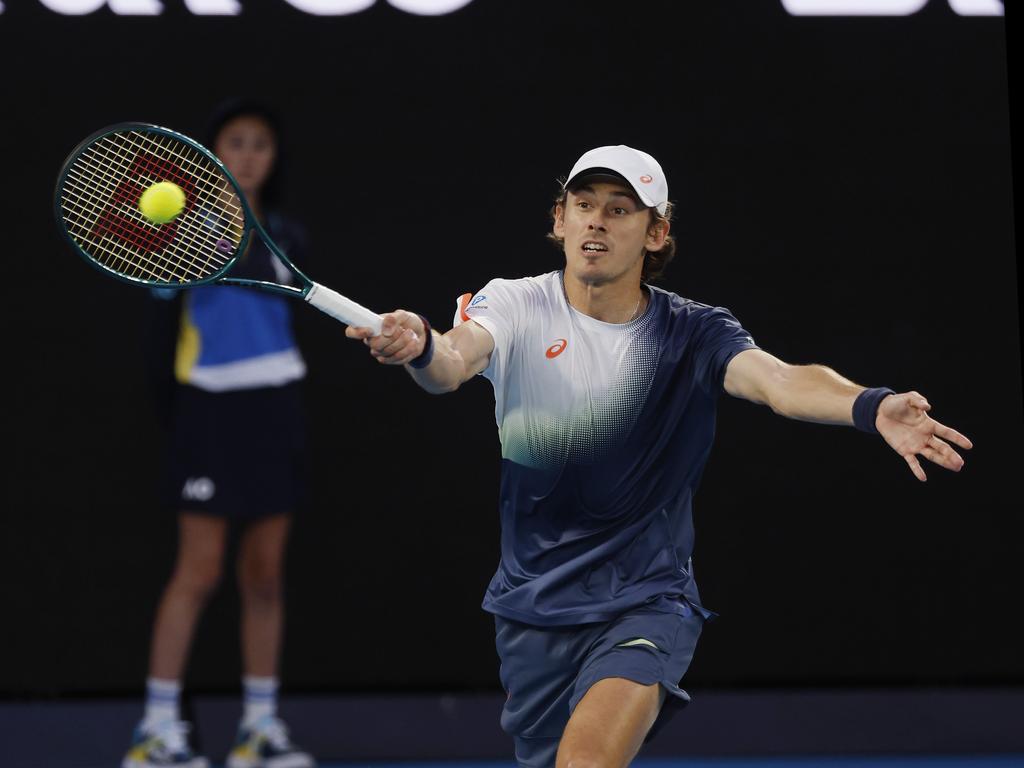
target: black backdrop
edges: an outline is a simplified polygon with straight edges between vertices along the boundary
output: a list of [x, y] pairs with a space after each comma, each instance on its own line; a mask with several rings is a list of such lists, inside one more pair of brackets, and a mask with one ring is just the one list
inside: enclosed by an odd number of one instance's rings
[[[155, 497], [162, 438], [145, 385], [140, 348], [145, 296], [90, 269], [59, 240], [51, 213], [52, 182], [64, 157], [83, 136], [108, 123], [141, 119], [196, 133], [210, 108], [226, 95], [257, 92], [287, 115], [289, 206], [310, 228], [315, 247], [307, 272], [374, 308], [413, 307], [444, 327], [458, 295], [494, 277], [536, 274], [559, 266], [559, 254], [544, 241], [549, 200], [578, 154], [598, 144], [627, 143], [653, 152], [668, 172], [681, 254], [662, 284], [686, 296], [731, 308], [764, 348], [793, 363], [823, 362], [860, 383], [923, 391], [940, 419], [969, 435], [977, 446], [959, 477], [934, 468], [923, 486], [879, 440], [845, 429], [788, 422], [750, 404], [723, 399], [716, 445], [696, 501], [697, 571], [705, 602], [723, 615], [705, 633], [689, 676], [691, 686], [1024, 683], [1019, 624], [1022, 544], [1019, 535], [1022, 410], [1004, 19], [960, 16], [938, 0], [911, 17], [793, 18], [778, 1], [476, 0], [452, 15], [419, 18], [381, 3], [358, 15], [316, 19], [276, 0], [249, 1], [237, 17], [197, 17], [173, 0], [159, 17], [60, 16], [36, 2], [7, 0], [0, 23], [7, 407], [7, 462], [0, 546], [0, 691], [19, 696], [138, 691], [145, 673], [150, 621], [174, 552], [174, 518]], [[477, 606], [497, 559], [498, 450], [489, 385], [483, 379], [438, 399], [420, 392], [398, 370], [381, 370], [332, 320], [298, 305], [295, 322], [311, 369], [306, 396], [314, 418], [313, 501], [296, 522], [288, 572], [289, 614], [283, 677], [293, 691], [496, 689], [491, 620]], [[237, 603], [228, 568], [223, 588], [202, 621], [187, 679], [197, 690], [234, 690], [238, 681]]]

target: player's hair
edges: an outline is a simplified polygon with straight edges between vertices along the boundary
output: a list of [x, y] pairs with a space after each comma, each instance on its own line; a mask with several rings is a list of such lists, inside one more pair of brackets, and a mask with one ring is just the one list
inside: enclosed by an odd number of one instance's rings
[[246, 97], [235, 97], [220, 103], [213, 111], [207, 121], [204, 136], [205, 146], [214, 152], [217, 138], [224, 126], [233, 119], [244, 116], [256, 117], [265, 122], [270, 128], [275, 140], [275, 162], [260, 191], [260, 199], [265, 208], [275, 208], [281, 204], [283, 195], [284, 137], [283, 125], [280, 116], [271, 106], [257, 99]]
[[[654, 282], [660, 278], [676, 254], [676, 242], [673, 236], [668, 235], [661, 249], [657, 251], [649, 251], [644, 248], [644, 259], [641, 276], [641, 280], [646, 283]], [[650, 214], [649, 231], [662, 222], [671, 222], [673, 211], [673, 204], [669, 201], [664, 215], [659, 213], [657, 209], [653, 207], [647, 208]], [[568, 191], [565, 187], [564, 180], [560, 180], [560, 190], [549, 212], [553, 222], [557, 206], [565, 207], [567, 200]], [[547, 238], [556, 243], [564, 250], [564, 239], [557, 236], [552, 232], [548, 232]]]

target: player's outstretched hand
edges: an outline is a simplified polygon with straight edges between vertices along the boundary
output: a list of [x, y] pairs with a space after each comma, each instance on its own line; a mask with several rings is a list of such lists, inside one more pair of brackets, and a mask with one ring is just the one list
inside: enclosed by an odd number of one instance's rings
[[424, 323], [418, 315], [404, 310], [398, 310], [383, 315], [380, 335], [374, 335], [371, 328], [348, 326], [345, 335], [354, 339], [361, 339], [370, 349], [371, 355], [383, 364], [394, 365], [402, 365], [418, 357], [424, 350], [426, 339]]
[[964, 459], [951, 447], [950, 442], [964, 449], [970, 449], [974, 446], [967, 437], [929, 417], [930, 405], [926, 399], [916, 391], [887, 396], [880, 403], [876, 418], [876, 428], [890, 446], [905, 459], [915, 476], [921, 481], [926, 481], [926, 476], [917, 457], [922, 456], [932, 462], [953, 471], [958, 471], [964, 466]]

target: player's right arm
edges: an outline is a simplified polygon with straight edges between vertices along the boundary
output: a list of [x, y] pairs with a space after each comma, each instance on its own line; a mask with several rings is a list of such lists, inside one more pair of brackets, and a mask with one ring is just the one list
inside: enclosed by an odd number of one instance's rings
[[370, 328], [347, 327], [346, 334], [349, 338], [360, 339], [370, 348], [371, 355], [384, 365], [406, 365], [406, 370], [422, 388], [433, 394], [455, 391], [463, 383], [486, 369], [494, 348], [494, 340], [490, 333], [476, 322], [466, 321], [444, 334], [431, 330], [432, 355], [429, 365], [419, 369], [406, 364], [423, 355], [428, 340], [421, 317], [404, 309], [382, 315], [381, 333], [375, 336]]

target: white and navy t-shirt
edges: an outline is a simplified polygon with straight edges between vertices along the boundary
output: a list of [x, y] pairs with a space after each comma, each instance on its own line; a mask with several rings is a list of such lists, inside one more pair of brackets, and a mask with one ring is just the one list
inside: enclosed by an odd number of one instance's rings
[[606, 620], [637, 605], [658, 602], [703, 612], [689, 564], [693, 544], [692, 499], [713, 443], [716, 407], [728, 362], [738, 353], [756, 345], [727, 309], [706, 306], [650, 286], [647, 311], [629, 323], [610, 325], [572, 309], [564, 294], [561, 271], [517, 280], [494, 279], [461, 308], [457, 320], [473, 319], [494, 337], [495, 347], [484, 375], [493, 383], [502, 454], [500, 509], [502, 531], [501, 562], [484, 599], [484, 609], [512, 620], [551, 626]]

